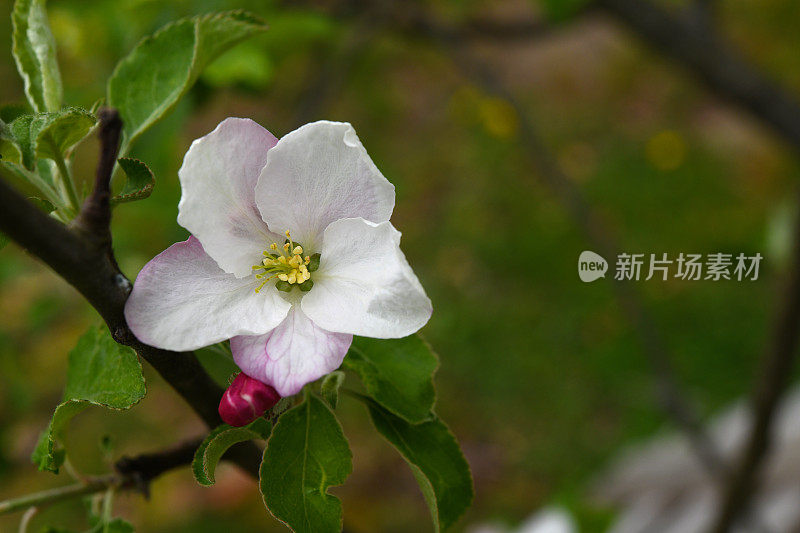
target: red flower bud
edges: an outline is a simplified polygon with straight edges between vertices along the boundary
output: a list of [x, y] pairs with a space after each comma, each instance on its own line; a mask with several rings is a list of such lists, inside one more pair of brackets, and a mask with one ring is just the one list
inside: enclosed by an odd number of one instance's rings
[[223, 421], [232, 426], [239, 427], [247, 425], [255, 420], [276, 404], [281, 398], [274, 388], [248, 376], [243, 373], [239, 373], [225, 392], [219, 406], [219, 413]]

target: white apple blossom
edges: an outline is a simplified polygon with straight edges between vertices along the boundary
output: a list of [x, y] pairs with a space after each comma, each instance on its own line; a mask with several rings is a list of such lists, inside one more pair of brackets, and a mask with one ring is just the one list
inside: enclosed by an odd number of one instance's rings
[[235, 361], [244, 373], [275, 388], [284, 397], [298, 392], [304, 385], [338, 368], [355, 335], [396, 339], [414, 333], [428, 321], [432, 305], [400, 249], [400, 234], [389, 221], [395, 202], [394, 188], [376, 168], [350, 124], [324, 121], [307, 124], [279, 139], [250, 119], [227, 118], [209, 134], [193, 142], [178, 173], [182, 188], [178, 220], [193, 236], [166, 249], [140, 271], [124, 311], [130, 328], [141, 341], [160, 348], [178, 351], [191, 350], [229, 339]]

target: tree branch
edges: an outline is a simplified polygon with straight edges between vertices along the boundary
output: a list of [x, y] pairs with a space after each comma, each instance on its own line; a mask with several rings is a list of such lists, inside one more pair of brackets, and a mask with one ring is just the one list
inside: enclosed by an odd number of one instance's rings
[[[218, 414], [218, 407], [223, 391], [206, 372], [192, 352], [175, 352], [159, 349], [140, 342], [132, 333], [125, 320], [124, 307], [132, 284], [119, 270], [111, 248], [110, 231], [107, 224], [110, 220], [110, 208], [108, 202], [111, 172], [119, 140], [119, 128], [121, 124], [115, 112], [100, 113], [101, 157], [94, 191], [86, 201], [71, 230], [38, 209], [5, 182], [0, 179], [0, 231], [41, 260], [81, 293], [103, 318], [117, 342], [130, 346], [155, 369], [211, 428], [223, 423]], [[262, 454], [253, 443], [235, 447], [230, 459], [256, 477]]]
[[98, 135], [101, 144], [94, 188], [92, 193], [85, 201], [79, 214], [72, 224], [73, 228], [81, 231], [86, 238], [91, 241], [99, 248], [105, 248], [111, 255], [111, 244], [112, 240], [110, 229], [111, 215], [110, 200], [111, 194], [110, 185], [118, 152], [122, 129], [122, 121], [117, 110], [109, 108], [101, 108], [98, 113], [99, 122]]
[[83, 482], [27, 495], [0, 502], [0, 515], [35, 507], [41, 508], [61, 501], [105, 491], [110, 488], [121, 490], [137, 490], [147, 498], [149, 494], [149, 482], [167, 471], [190, 464], [196, 451], [203, 439], [198, 438], [159, 452], [139, 455], [131, 458], [125, 456], [114, 465], [115, 473], [92, 477]]
[[800, 107], [796, 98], [737, 55], [718, 35], [703, 24], [697, 24], [697, 17], [689, 13], [677, 14], [666, 10], [647, 0], [595, 0], [594, 5], [613, 15], [641, 37], [666, 55], [670, 56], [689, 68], [718, 95], [746, 110], [771, 127], [785, 139], [795, 150], [800, 151]]

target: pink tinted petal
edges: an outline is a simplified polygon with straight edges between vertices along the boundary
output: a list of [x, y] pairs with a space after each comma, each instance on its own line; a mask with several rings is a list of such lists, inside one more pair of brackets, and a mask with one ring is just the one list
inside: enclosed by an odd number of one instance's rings
[[273, 232], [282, 234], [289, 229], [294, 240], [301, 243], [310, 251], [317, 251], [324, 229], [332, 222], [341, 218], [360, 217], [375, 222], [387, 221], [391, 215], [395, 199], [394, 186], [386, 180], [370, 158], [351, 125], [347, 123], [320, 121], [305, 125], [281, 138], [275, 147], [270, 151], [256, 187], [256, 202], [263, 218]]
[[224, 394], [219, 405], [219, 413], [224, 422], [235, 427], [245, 426], [261, 416], [280, 401], [280, 396], [274, 388], [250, 377], [241, 372], [233, 381]]
[[260, 261], [262, 251], [273, 241], [283, 242], [283, 238], [278, 238], [270, 233], [255, 204], [254, 190], [261, 170], [266, 162], [268, 152], [278, 141], [270, 132], [250, 119], [228, 118], [223, 121], [209, 134], [193, 142], [178, 173], [182, 188], [182, 195], [179, 205], [178, 223], [199, 239], [207, 253], [217, 262], [222, 269], [239, 277], [249, 276], [252, 272], [251, 267]]
[[259, 293], [254, 292], [259, 282], [253, 277], [240, 279], [220, 269], [216, 262], [206, 254], [197, 238], [190, 237], [187, 241], [176, 243], [153, 259], [140, 271], [125, 307], [125, 316], [129, 326], [139, 340], [159, 348], [178, 351], [196, 349], [239, 335], [261, 334], [274, 328], [285, 318], [290, 306], [278, 293], [274, 286], [267, 286]]
[[299, 306], [295, 305], [281, 324], [272, 331], [264, 335], [256, 336], [238, 336], [231, 339], [231, 347], [234, 360], [244, 373], [274, 387], [282, 397], [289, 396], [297, 393], [307, 384], [337, 369], [341, 364], [344, 357], [352, 342], [352, 335], [329, 332], [318, 327], [303, 313]]

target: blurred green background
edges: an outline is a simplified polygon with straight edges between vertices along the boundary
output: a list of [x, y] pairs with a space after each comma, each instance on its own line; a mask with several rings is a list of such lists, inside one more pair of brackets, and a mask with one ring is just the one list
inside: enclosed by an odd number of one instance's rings
[[[577, 255], [590, 247], [567, 212], [540, 182], [519, 134], [521, 120], [533, 121], [562, 171], [577, 184], [629, 253], [761, 253], [765, 258], [758, 282], [641, 281], [636, 285], [666, 340], [682, 383], [704, 416], [748, 391], [758, 355], [762, 352], [785, 256], [789, 205], [800, 170], [796, 157], [759, 122], [709, 93], [679, 66], [653, 52], [609, 18], [594, 15], [564, 22], [547, 36], [515, 40], [478, 39], [470, 45], [525, 106], [526, 118], [470, 81], [438, 44], [396, 32], [391, 19], [376, 24], [354, 12], [336, 18], [328, 5], [249, 1], [59, 0], [49, 6], [68, 104], [90, 107], [101, 96], [113, 65], [145, 35], [177, 17], [240, 7], [261, 15], [272, 29], [227, 53], [210, 67], [176, 110], [138, 142], [132, 153], [152, 167], [158, 183], [149, 200], [119, 206], [114, 214], [115, 247], [122, 269], [132, 278], [152, 256], [187, 235], [175, 222], [180, 191], [176, 172], [190, 143], [228, 116], [251, 117], [280, 137], [305, 121], [324, 119], [350, 121], [379, 168], [398, 189], [393, 223], [403, 232], [403, 249], [434, 302], [434, 316], [422, 332], [440, 354], [437, 409], [457, 436], [473, 469], [476, 502], [456, 530], [487, 522], [515, 525], [538, 507], [555, 503], [568, 507], [586, 531], [599, 531], [612, 515], [587, 501], [586, 485], [624, 445], [671, 426], [654, 401], [654, 379], [631, 325], [604, 279], [587, 285], [576, 277]], [[69, 477], [38, 473], [28, 457], [62, 393], [67, 352], [97, 315], [71, 288], [13, 244], [0, 252], [0, 499], [68, 483]], [[187, 468], [154, 481], [150, 502], [134, 494], [120, 496], [115, 510], [143, 532], [283, 531], [263, 508], [255, 482], [226, 465], [211, 490], [198, 487]], [[401, 532], [429, 530], [428, 510], [405, 463], [374, 433], [362, 408], [344, 400], [339, 414], [354, 455], [354, 470], [346, 485], [333, 491], [343, 500], [345, 528], [351, 532]], [[107, 471], [98, 443], [105, 434], [113, 437], [115, 457], [144, 452], [201, 434], [203, 425], [148, 367], [148, 397], [130, 412], [85, 411], [70, 426], [67, 439], [76, 468], [89, 474]], [[746, 57], [793, 91], [800, 89], [800, 4], [791, 0], [736, 0], [720, 4], [718, 25]], [[543, 10], [536, 2], [425, 2], [438, 17], [455, 25], [470, 20], [541, 20]], [[0, 0], [0, 102], [23, 104], [25, 96], [10, 53], [10, 0]], [[33, 531], [46, 524], [82, 527], [83, 511], [75, 502], [54, 506], [35, 518]], [[92, 139], [79, 147], [75, 174], [89, 183], [98, 147]], [[0, 531], [14, 531], [20, 515], [0, 516]]]

